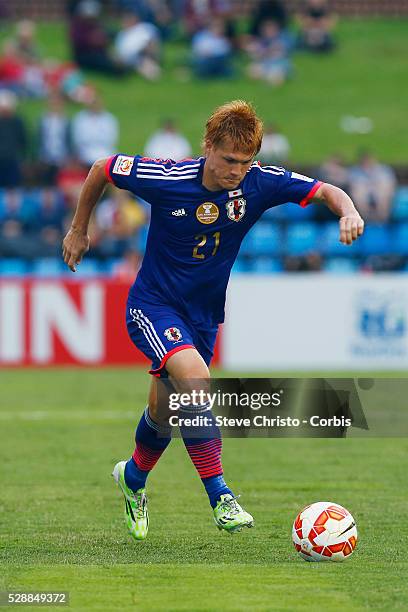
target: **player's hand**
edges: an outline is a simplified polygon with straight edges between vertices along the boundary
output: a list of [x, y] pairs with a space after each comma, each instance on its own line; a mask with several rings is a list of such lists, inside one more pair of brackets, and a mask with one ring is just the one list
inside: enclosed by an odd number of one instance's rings
[[62, 247], [64, 261], [68, 266], [72, 272], [76, 272], [76, 265], [80, 263], [84, 254], [89, 250], [89, 246], [90, 240], [88, 234], [80, 231], [71, 227], [63, 241], [63, 249]]
[[350, 215], [341, 217], [339, 221], [340, 229], [340, 242], [346, 245], [351, 245], [357, 238], [363, 234], [364, 228], [364, 222], [362, 218], [358, 215]]

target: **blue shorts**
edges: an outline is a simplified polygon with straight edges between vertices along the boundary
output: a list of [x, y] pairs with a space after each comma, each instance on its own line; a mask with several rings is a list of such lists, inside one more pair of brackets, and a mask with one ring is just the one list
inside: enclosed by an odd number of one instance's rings
[[195, 348], [200, 354], [208, 367], [213, 355], [218, 326], [198, 327], [185, 319], [185, 317], [169, 306], [160, 305], [156, 306], [142, 300], [137, 300], [133, 297], [128, 299], [126, 314], [126, 322], [129, 335], [136, 347], [152, 361], [152, 367], [149, 373], [155, 376], [167, 376], [165, 369], [167, 359], [176, 352], [188, 348]]

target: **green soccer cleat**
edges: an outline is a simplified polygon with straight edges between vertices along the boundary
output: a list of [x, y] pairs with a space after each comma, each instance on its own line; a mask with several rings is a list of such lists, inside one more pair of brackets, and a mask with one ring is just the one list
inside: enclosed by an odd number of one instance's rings
[[113, 478], [118, 485], [124, 496], [125, 500], [125, 521], [130, 535], [136, 540], [143, 540], [147, 537], [149, 521], [147, 506], [147, 498], [144, 487], [134, 493], [126, 484], [124, 474], [126, 463], [125, 461], [120, 461], [115, 466], [112, 473]]
[[232, 534], [241, 531], [244, 526], [249, 528], [254, 526], [254, 518], [242, 508], [236, 500], [239, 499], [229, 494], [223, 494], [214, 509], [214, 520], [218, 528], [226, 530], [228, 533]]

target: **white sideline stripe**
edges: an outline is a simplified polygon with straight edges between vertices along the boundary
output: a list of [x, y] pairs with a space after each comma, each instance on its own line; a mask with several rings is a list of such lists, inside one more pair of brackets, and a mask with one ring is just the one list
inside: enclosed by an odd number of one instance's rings
[[196, 178], [197, 174], [186, 175], [178, 176], [162, 176], [150, 174], [141, 174], [137, 173], [136, 177], [139, 178], [149, 179], [156, 180], [183, 180], [189, 179]]
[[130, 419], [135, 420], [138, 416], [136, 412], [128, 411], [101, 411], [67, 410], [62, 411], [58, 410], [51, 410], [47, 411], [43, 410], [33, 411], [0, 411], [0, 421], [33, 421], [56, 420], [80, 421], [87, 420], [96, 421], [110, 420]]
[[141, 321], [140, 315], [136, 309], [130, 309], [130, 312], [134, 320], [137, 324], [139, 328], [143, 333], [146, 339], [158, 358], [161, 360], [164, 357], [165, 351], [163, 352], [160, 347], [150, 329], [142, 319]]
[[153, 333], [156, 338], [159, 345], [161, 347], [165, 354], [167, 353], [167, 349], [166, 348], [163, 344], [154, 327], [152, 323], [148, 318], [142, 311], [141, 309], [138, 309], [138, 312], [142, 318], [150, 327]]

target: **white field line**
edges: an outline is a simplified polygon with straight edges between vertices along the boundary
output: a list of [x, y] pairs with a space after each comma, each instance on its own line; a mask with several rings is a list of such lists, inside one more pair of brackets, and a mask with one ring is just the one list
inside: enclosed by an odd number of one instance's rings
[[107, 411], [67, 410], [55, 410], [13, 411], [0, 410], [0, 421], [57, 421], [61, 420], [74, 421], [114, 421], [130, 419], [134, 420], [137, 419], [137, 412], [125, 411]]

